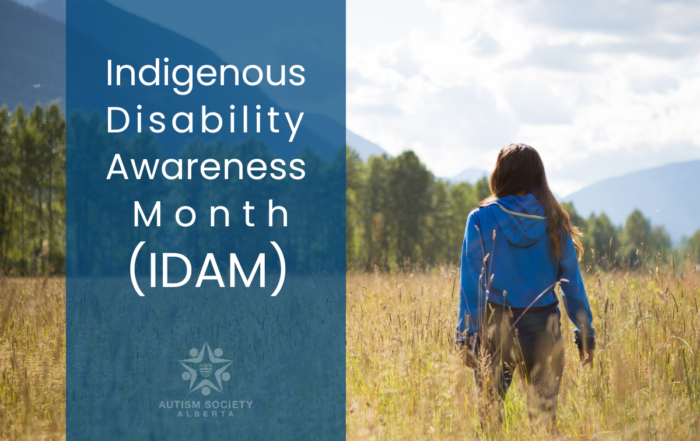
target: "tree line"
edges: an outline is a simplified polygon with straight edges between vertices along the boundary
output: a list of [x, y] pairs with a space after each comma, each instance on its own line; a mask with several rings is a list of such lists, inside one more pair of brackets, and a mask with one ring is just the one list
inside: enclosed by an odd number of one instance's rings
[[[308, 178], [282, 180], [274, 179], [271, 168], [263, 179], [257, 180], [236, 172], [256, 160], [269, 165], [279, 156], [262, 142], [252, 138], [239, 142], [191, 140], [175, 157], [166, 155], [160, 145], [161, 139], [150, 133], [136, 134], [130, 138], [107, 131], [107, 123], [95, 113], [70, 112], [67, 134], [68, 173], [69, 179], [67, 242], [69, 253], [67, 273], [79, 276], [119, 276], [128, 268], [135, 246], [143, 241], [145, 245], [134, 264], [144, 274], [149, 273], [151, 252], [159, 256], [157, 266], [162, 267], [162, 253], [179, 253], [191, 261], [193, 274], [200, 270], [211, 253], [220, 263], [222, 273], [236, 271], [228, 255], [234, 252], [247, 273], [251, 270], [260, 252], [273, 253], [272, 240], [283, 250], [287, 274], [337, 272], [345, 268], [342, 218], [344, 214], [343, 183], [345, 150], [339, 147], [332, 157], [324, 158], [308, 147], [295, 154]], [[209, 159], [223, 165], [228, 159], [237, 159], [241, 165], [232, 165], [227, 178], [211, 179], [196, 170]], [[159, 163], [160, 171], [172, 160], [169, 173], [174, 174], [179, 162], [186, 178], [166, 179], [152, 168], [154, 178], [150, 178], [143, 161], [149, 164]], [[118, 152], [126, 169], [142, 169], [141, 179], [115, 174], [106, 179]], [[270, 254], [265, 265], [267, 271], [276, 272], [282, 261]], [[181, 262], [169, 266], [171, 275], [186, 273], [185, 264]], [[274, 225], [269, 224], [269, 204], [286, 209], [274, 215]], [[163, 221], [146, 225], [157, 205]], [[188, 227], [176, 222], [180, 208], [187, 208], [182, 215], [183, 222], [193, 221]], [[219, 209], [213, 222], [212, 214], [214, 206]], [[248, 211], [242, 208], [249, 204], [256, 209]], [[137, 201], [143, 214], [135, 212]], [[194, 173], [188, 172], [197, 163]]]
[[[449, 182], [435, 177], [411, 150], [396, 157], [372, 156], [365, 162], [349, 147], [345, 150], [346, 168], [346, 260], [348, 269], [387, 270], [406, 265], [434, 265], [459, 262], [466, 218], [479, 202], [491, 194], [485, 177], [474, 184]], [[5, 107], [0, 108], [0, 266], [7, 272], [18, 275], [37, 275], [49, 269], [54, 273], [65, 273], [66, 229], [66, 121], [60, 107], [55, 104], [44, 106], [38, 104], [27, 113], [20, 105], [12, 113]], [[633, 268], [654, 263], [658, 259], [678, 263], [688, 259], [700, 263], [700, 230], [672, 248], [669, 235], [662, 226], [655, 226], [639, 211], [632, 212], [623, 226], [615, 226], [604, 213], [582, 218], [571, 203], [563, 203], [574, 224], [583, 232], [582, 242], [585, 250], [580, 263], [587, 269]], [[136, 137], [123, 148], [155, 157], [160, 156], [159, 149], [151, 139]], [[98, 135], [100, 122], [77, 114], [75, 125], [86, 125]], [[202, 149], [222, 150], [216, 156], [229, 154], [223, 147], [190, 145], [185, 156]], [[237, 154], [249, 155], [252, 145], [234, 147]], [[149, 189], [148, 193], [161, 194], [165, 189]]]
[[4, 105], [0, 110], [0, 268], [18, 275], [30, 275], [41, 274], [50, 268], [54, 272], [63, 273], [65, 268], [65, 247], [66, 167], [65, 119], [60, 107], [55, 103], [44, 107], [38, 104], [27, 113], [20, 104], [12, 113]]
[[[484, 177], [473, 185], [466, 183], [451, 183], [435, 177], [411, 150], [396, 157], [372, 156], [365, 163], [349, 146], [346, 150], [347, 191], [346, 258], [349, 269], [385, 270], [411, 264], [430, 265], [459, 262], [467, 215], [484, 199], [490, 195], [488, 181]], [[630, 214], [623, 226], [615, 226], [605, 214], [591, 215], [586, 219], [579, 215], [571, 203], [563, 203], [573, 222], [583, 233], [581, 240], [585, 250], [580, 259], [582, 267], [589, 270], [635, 269], [645, 265], [651, 265], [657, 260], [678, 264], [688, 259], [700, 263], [700, 229], [690, 238], [685, 238], [672, 249], [669, 233], [661, 226], [654, 226], [638, 209]]]

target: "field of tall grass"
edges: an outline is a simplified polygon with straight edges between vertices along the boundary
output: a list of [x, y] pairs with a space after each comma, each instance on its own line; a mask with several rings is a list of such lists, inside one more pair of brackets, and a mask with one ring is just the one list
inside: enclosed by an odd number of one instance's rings
[[[594, 314], [598, 337], [597, 355], [593, 367], [581, 367], [573, 340], [572, 324], [562, 316], [562, 331], [566, 344], [566, 363], [558, 411], [558, 429], [564, 439], [700, 439], [700, 409], [698, 371], [700, 312], [698, 301], [700, 276], [691, 266], [685, 272], [656, 270], [645, 273], [589, 273], [584, 276]], [[380, 439], [472, 439], [478, 428], [478, 404], [473, 377], [453, 343], [459, 283], [456, 267], [443, 267], [415, 273], [349, 273], [347, 281], [347, 439]], [[65, 279], [23, 279], [1, 278], [0, 289], [0, 440], [65, 440]], [[494, 439], [547, 439], [551, 436], [530, 426], [524, 384], [518, 375], [506, 399], [504, 424], [487, 436]]]
[[[597, 330], [597, 353], [593, 366], [582, 367], [574, 341], [572, 325], [562, 310], [562, 332], [566, 347], [566, 365], [561, 388], [557, 418], [559, 439], [647, 439], [670, 440], [700, 439], [700, 409], [698, 371], [700, 316], [698, 305], [699, 276], [695, 268], [689, 267], [685, 272], [653, 269], [644, 273], [588, 273], [584, 276]], [[459, 284], [457, 268], [445, 267], [417, 273], [348, 273], [347, 287], [347, 439], [400, 440], [428, 440], [473, 439], [478, 429], [478, 400], [472, 370], [467, 368], [453, 342], [457, 311]], [[506, 398], [504, 423], [484, 437], [491, 439], [550, 439], [553, 435], [530, 426], [524, 382], [518, 374]]]
[[66, 382], [65, 359], [65, 278], [8, 278], [0, 275], [0, 440], [56, 440], [65, 439], [65, 386]]

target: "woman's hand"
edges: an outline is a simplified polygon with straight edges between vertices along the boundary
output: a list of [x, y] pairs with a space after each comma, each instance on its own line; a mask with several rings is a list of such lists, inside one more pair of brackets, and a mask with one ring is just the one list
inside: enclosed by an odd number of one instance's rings
[[579, 356], [583, 366], [590, 364], [592, 365], [594, 358], [595, 354], [595, 350], [594, 349], [590, 349], [586, 351], [582, 350], [584, 349], [579, 349]]
[[473, 369], [477, 367], [478, 361], [475, 353], [469, 348], [465, 346], [465, 348], [463, 353], [463, 357], [465, 361], [466, 366]]

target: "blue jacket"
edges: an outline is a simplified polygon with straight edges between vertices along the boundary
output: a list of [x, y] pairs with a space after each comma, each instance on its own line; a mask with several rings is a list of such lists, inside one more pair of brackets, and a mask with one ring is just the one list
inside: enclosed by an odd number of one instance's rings
[[[594, 342], [594, 330], [591, 325], [592, 315], [582, 279], [572, 238], [570, 233], [564, 243], [560, 258], [556, 257], [552, 249], [543, 207], [533, 195], [522, 196], [510, 196], [498, 199], [472, 211], [468, 218], [462, 250], [459, 313], [457, 329], [457, 342], [462, 342], [479, 330], [484, 304], [488, 302], [515, 308], [538, 308], [558, 303], [554, 288], [555, 283], [563, 278], [569, 281], [561, 283], [563, 303], [570, 318], [576, 327], [583, 327], [576, 333], [584, 332], [590, 342]], [[484, 256], [488, 256], [484, 265]]]

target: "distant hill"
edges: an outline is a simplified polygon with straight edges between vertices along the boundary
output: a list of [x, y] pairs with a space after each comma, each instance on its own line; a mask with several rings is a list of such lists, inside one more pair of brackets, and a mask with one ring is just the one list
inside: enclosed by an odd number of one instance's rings
[[[0, 104], [7, 104], [12, 110], [19, 102], [28, 107], [38, 101], [43, 103], [56, 100], [65, 108], [66, 81], [65, 40], [65, 0], [17, 0], [18, 3], [8, 0], [0, 0], [0, 41], [18, 43], [0, 47], [0, 57], [5, 65], [11, 67], [0, 70]], [[346, 129], [346, 141], [366, 161], [370, 156], [386, 153], [381, 147]], [[327, 138], [329, 129], [336, 123], [323, 117], [309, 114], [305, 120], [310, 129], [323, 139]], [[125, 22], [129, 22], [134, 31], [153, 25], [141, 20], [107, 4], [97, 4], [103, 7], [95, 9], [100, 13], [121, 14]], [[183, 39], [182, 49], [199, 58], [210, 55], [208, 50]], [[166, 30], [162, 29], [163, 38], [182, 38]], [[113, 49], [109, 42], [102, 41], [101, 51]], [[268, 99], [260, 96], [261, 102]]]
[[347, 129], [346, 130], [346, 142], [353, 150], [357, 152], [361, 159], [365, 162], [371, 155], [380, 156], [385, 153], [390, 157], [392, 156], [378, 145]]
[[61, 22], [65, 24], [66, 18], [66, 0], [42, 0], [34, 6], [34, 8], [45, 15]]
[[55, 100], [65, 102], [66, 85], [65, 66], [65, 25], [32, 9], [9, 0], [0, 0], [0, 58], [2, 65], [0, 72], [0, 105], [6, 104], [13, 109], [20, 103], [27, 107], [31, 107], [37, 102], [46, 103]]
[[442, 178], [447, 181], [453, 183], [460, 183], [465, 182], [473, 184], [480, 180], [482, 178], [486, 176], [487, 180], [490, 173], [486, 170], [475, 168], [469, 168], [464, 170], [458, 174], [452, 177]]
[[23, 5], [33, 7], [37, 4], [43, 0], [15, 0], [15, 2]]
[[633, 210], [638, 209], [647, 217], [651, 219], [653, 225], [664, 225], [675, 243], [683, 236], [691, 236], [700, 226], [700, 160], [675, 163], [640, 171], [600, 181], [562, 199], [572, 202], [578, 213], [585, 217], [591, 214], [604, 212], [614, 224], [622, 225]]

